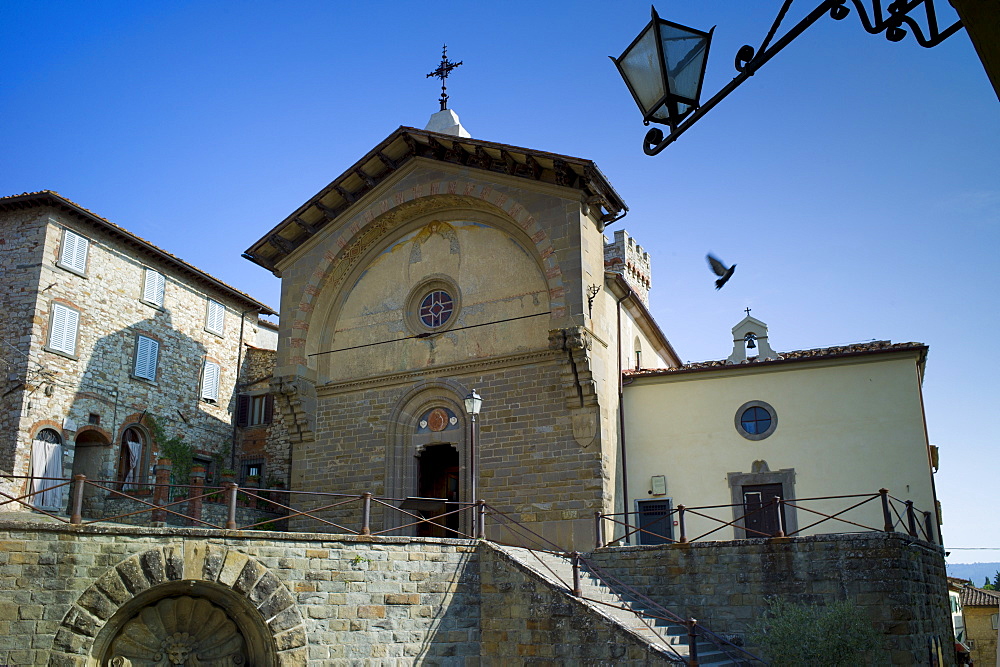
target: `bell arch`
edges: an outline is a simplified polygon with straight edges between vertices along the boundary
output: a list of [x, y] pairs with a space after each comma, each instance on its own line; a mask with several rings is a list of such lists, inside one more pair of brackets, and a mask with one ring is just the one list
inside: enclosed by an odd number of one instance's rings
[[232, 548], [205, 542], [189, 542], [182, 545], [168, 545], [130, 556], [108, 571], [80, 595], [64, 617], [53, 644], [54, 653], [84, 657], [86, 665], [130, 664], [134, 666], [164, 664], [273, 664], [306, 659], [306, 636], [304, 623], [293, 596], [277, 577], [257, 560]]

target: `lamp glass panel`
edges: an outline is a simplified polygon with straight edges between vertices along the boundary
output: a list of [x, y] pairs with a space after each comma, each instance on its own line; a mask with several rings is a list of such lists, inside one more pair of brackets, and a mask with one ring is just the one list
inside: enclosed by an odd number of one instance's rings
[[618, 64], [637, 97], [643, 114], [647, 114], [653, 105], [664, 96], [662, 69], [658, 57], [654, 27], [652, 23], [628, 51], [619, 59]]
[[670, 91], [673, 95], [695, 100], [700, 88], [700, 80], [704, 70], [704, 62], [709, 41], [709, 36], [690, 32], [671, 25], [661, 25], [661, 38], [667, 69], [667, 78]]

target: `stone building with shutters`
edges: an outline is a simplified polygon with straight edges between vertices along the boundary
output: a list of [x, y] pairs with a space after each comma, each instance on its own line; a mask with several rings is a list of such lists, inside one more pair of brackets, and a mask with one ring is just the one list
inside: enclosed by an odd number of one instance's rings
[[233, 446], [238, 453], [236, 474], [238, 482], [242, 485], [276, 488], [287, 488], [290, 470], [290, 451], [287, 431], [280, 410], [275, 410], [275, 395], [271, 389], [276, 354], [277, 326], [265, 320], [259, 320], [257, 338], [253, 345], [247, 345], [237, 388], [236, 409], [236, 440]]
[[[469, 138], [450, 109], [430, 125], [441, 132], [400, 127], [250, 247], [245, 256], [282, 278], [281, 313], [274, 386], [292, 449], [291, 489], [373, 494], [398, 500], [421, 495], [467, 503], [480, 498], [562, 544], [589, 544], [593, 539], [594, 513], [620, 511], [629, 504], [620, 439], [620, 371], [637, 363], [658, 367], [679, 365], [677, 355], [646, 309], [650, 277], [648, 254], [621, 230], [607, 240], [604, 229], [625, 215], [627, 207], [593, 161]], [[474, 389], [484, 398], [476, 433], [462, 402]]]
[[[157, 451], [150, 418], [155, 418], [169, 436], [179, 435], [196, 450], [196, 463], [217, 466], [221, 453], [232, 452], [237, 375], [249, 347], [258, 337], [259, 315], [274, 313], [270, 308], [178, 258], [55, 193], [46, 191], [0, 198], [0, 309], [0, 358], [4, 373], [0, 404], [0, 470], [22, 479], [5, 479], [4, 492], [21, 494], [30, 490], [26, 475], [57, 477], [85, 474], [88, 478], [115, 481], [138, 491], [151, 477]], [[66, 508], [65, 488], [37, 501], [48, 509]], [[87, 497], [91, 510], [101, 498]]]

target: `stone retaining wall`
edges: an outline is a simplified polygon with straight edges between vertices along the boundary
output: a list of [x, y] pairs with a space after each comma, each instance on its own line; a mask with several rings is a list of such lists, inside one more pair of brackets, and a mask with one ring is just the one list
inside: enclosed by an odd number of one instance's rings
[[744, 633], [749, 623], [760, 616], [766, 608], [765, 598], [776, 596], [798, 603], [820, 603], [847, 599], [866, 613], [887, 636], [886, 647], [893, 665], [929, 665], [929, 647], [936, 636], [945, 648], [945, 664], [952, 664], [954, 656], [949, 649], [952, 635], [943, 552], [935, 547], [901, 534], [867, 533], [776, 539], [759, 539], [695, 543], [679, 545], [606, 548], [588, 555], [591, 560], [608, 574], [623, 581], [677, 614], [695, 618], [718, 634]]
[[[104, 657], [126, 621], [166, 598], [203, 597], [245, 624], [246, 645], [259, 652], [248, 664], [306, 665], [403, 664], [417, 663], [479, 665], [543, 662], [551, 664], [660, 664], [663, 660], [633, 636], [592, 613], [565, 592], [542, 581], [488, 544], [456, 539], [387, 537], [371, 538], [320, 534], [92, 525], [80, 527], [8, 519], [0, 525], [0, 662], [19, 665], [89, 665]], [[762, 609], [766, 595], [785, 595], [800, 602], [850, 598], [886, 631], [892, 664], [926, 664], [928, 642], [935, 636], [946, 645], [951, 636], [943, 559], [926, 545], [903, 536], [878, 534], [709, 543], [680, 546], [606, 548], [591, 555], [601, 567], [678, 613], [693, 615], [717, 633], [741, 632]]]

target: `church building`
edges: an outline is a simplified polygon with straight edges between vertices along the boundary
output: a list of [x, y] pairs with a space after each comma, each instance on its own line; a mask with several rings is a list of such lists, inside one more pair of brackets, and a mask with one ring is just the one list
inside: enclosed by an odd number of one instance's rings
[[[626, 205], [593, 161], [469, 138], [454, 112], [446, 108], [432, 117], [429, 130], [400, 127], [251, 246], [244, 255], [282, 278], [281, 315], [274, 385], [292, 444], [292, 490], [364, 493], [398, 500], [427, 496], [465, 504], [481, 499], [561, 544], [592, 542], [595, 512], [620, 512], [627, 505], [621, 439], [621, 371], [637, 363], [652, 367], [679, 366], [677, 355], [646, 309], [651, 274], [648, 254], [621, 230], [610, 243], [603, 231], [627, 213]], [[477, 422], [464, 409], [464, 399], [474, 393], [483, 398]], [[469, 514], [449, 527], [469, 529]]]

